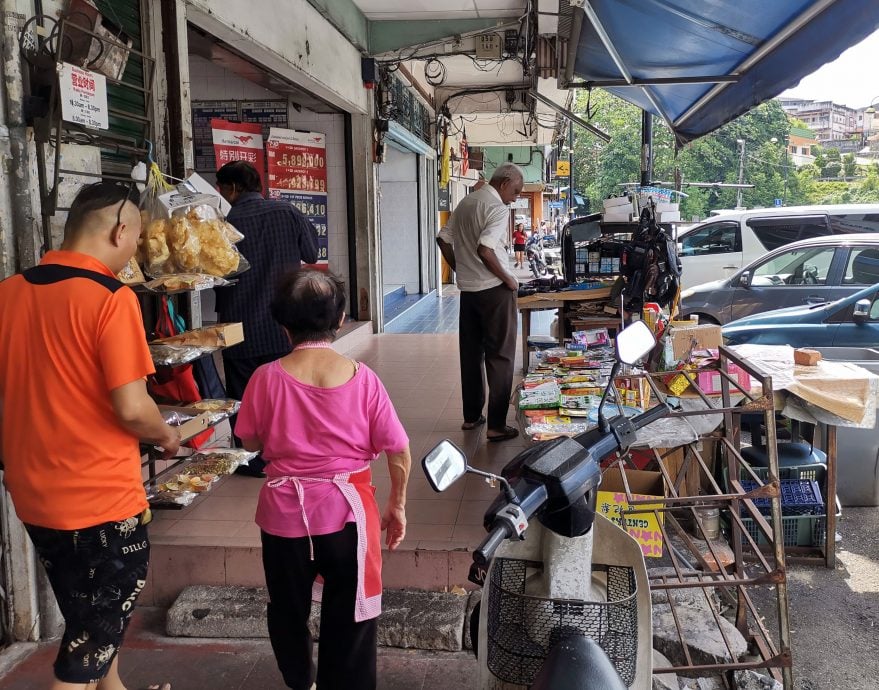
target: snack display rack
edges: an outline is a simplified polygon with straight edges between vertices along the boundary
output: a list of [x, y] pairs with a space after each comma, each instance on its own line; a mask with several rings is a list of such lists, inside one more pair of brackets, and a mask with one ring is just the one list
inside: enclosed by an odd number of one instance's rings
[[[821, 532], [805, 546], [786, 545], [791, 527], [783, 519], [780, 476], [787, 476], [779, 466], [776, 438], [776, 398], [770, 373], [722, 346], [719, 351], [720, 366], [700, 381], [720, 379], [719, 391], [700, 386], [699, 370], [681, 372], [691, 383], [686, 396], [672, 396], [665, 384], [669, 373], [643, 373], [628, 377], [641, 380], [650, 388], [650, 405], [666, 401], [677, 405], [668, 417], [639, 431], [637, 444], [624, 456], [612, 458], [604, 472], [617, 469], [622, 479], [619, 493], [626, 497], [621, 516], [654, 517], [665, 545], [663, 569], [649, 579], [655, 602], [663, 603], [687, 661], [653, 671], [657, 673], [670, 672], [685, 674], [767, 669], [787, 689], [793, 688], [790, 620], [786, 576], [786, 557], [817, 559], [831, 569], [835, 565], [836, 499], [836, 427], [825, 425], [826, 476], [822, 477], [825, 491], [823, 505], [793, 519], [809, 521], [809, 530]], [[704, 592], [704, 599], [727, 651], [712, 663], [692, 657], [686, 642], [690, 635], [678, 593]], [[752, 467], [741, 455], [741, 415], [761, 413], [765, 427], [768, 468]], [[644, 497], [638, 488], [643, 469], [656, 470], [664, 495]], [[769, 625], [755, 603], [754, 588], [765, 588], [768, 594], [760, 599], [773, 602], [775, 622]], [[707, 509], [723, 515], [724, 532], [718, 535], [704, 518]], [[731, 625], [747, 640], [749, 654], [743, 655], [728, 637]], [[750, 375], [750, 385], [742, 383], [741, 370]], [[524, 432], [528, 419], [520, 412], [519, 421]]]

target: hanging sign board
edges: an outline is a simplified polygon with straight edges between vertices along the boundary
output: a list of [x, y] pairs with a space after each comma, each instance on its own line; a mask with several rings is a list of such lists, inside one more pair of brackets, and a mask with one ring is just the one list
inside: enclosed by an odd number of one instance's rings
[[269, 197], [287, 200], [306, 216], [316, 229], [318, 244], [318, 259], [316, 267], [328, 269], [328, 220], [327, 209], [328, 203], [326, 157], [326, 138], [323, 133], [298, 131], [272, 127], [270, 131], [267, 145]]
[[63, 120], [95, 129], [109, 129], [106, 77], [100, 74], [86, 70], [68, 63], [62, 63], [59, 68], [59, 92]]
[[259, 174], [265, 190], [265, 159], [261, 124], [256, 124], [232, 122], [216, 118], [211, 120], [211, 125], [216, 165], [218, 169], [227, 163], [234, 161], [246, 161], [255, 167]]
[[556, 177], [570, 177], [570, 162], [565, 160], [559, 160], [556, 164]]

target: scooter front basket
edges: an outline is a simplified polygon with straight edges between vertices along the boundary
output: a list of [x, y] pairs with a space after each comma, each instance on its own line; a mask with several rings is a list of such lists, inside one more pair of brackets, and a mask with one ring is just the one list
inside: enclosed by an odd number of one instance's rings
[[606, 579], [607, 601], [593, 601], [549, 599], [525, 594], [527, 579], [543, 568], [539, 562], [507, 558], [495, 558], [488, 583], [487, 664], [490, 671], [498, 678], [506, 682], [529, 686], [533, 683], [553, 645], [567, 637], [583, 635], [592, 639], [603, 649], [626, 685], [631, 685], [635, 678], [638, 644], [637, 606], [637, 587], [634, 570], [628, 567], [592, 564], [593, 576], [602, 572]]

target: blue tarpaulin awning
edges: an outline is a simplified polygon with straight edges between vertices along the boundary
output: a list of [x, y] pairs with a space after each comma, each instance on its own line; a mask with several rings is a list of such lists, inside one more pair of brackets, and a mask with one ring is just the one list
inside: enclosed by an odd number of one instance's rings
[[[575, 8], [573, 77], [601, 87], [666, 120], [681, 144], [702, 136], [785, 90], [879, 28], [879, 0], [585, 0], [571, 5], [584, 5], [583, 9]], [[852, 75], [856, 80], [875, 73], [876, 65], [864, 65], [864, 75]], [[866, 87], [865, 101], [874, 94]]]

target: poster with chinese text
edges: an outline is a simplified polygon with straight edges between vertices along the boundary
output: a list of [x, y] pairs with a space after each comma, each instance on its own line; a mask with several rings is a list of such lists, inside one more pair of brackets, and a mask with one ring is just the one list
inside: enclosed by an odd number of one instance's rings
[[211, 119], [211, 125], [217, 169], [228, 163], [237, 160], [245, 161], [253, 165], [259, 173], [265, 191], [265, 159], [261, 126], [257, 124], [232, 122], [220, 119]]
[[316, 267], [328, 269], [328, 241], [326, 143], [324, 133], [304, 132], [273, 127], [270, 131], [267, 146], [269, 198], [286, 199], [302, 212], [316, 229], [318, 244], [318, 258]]

